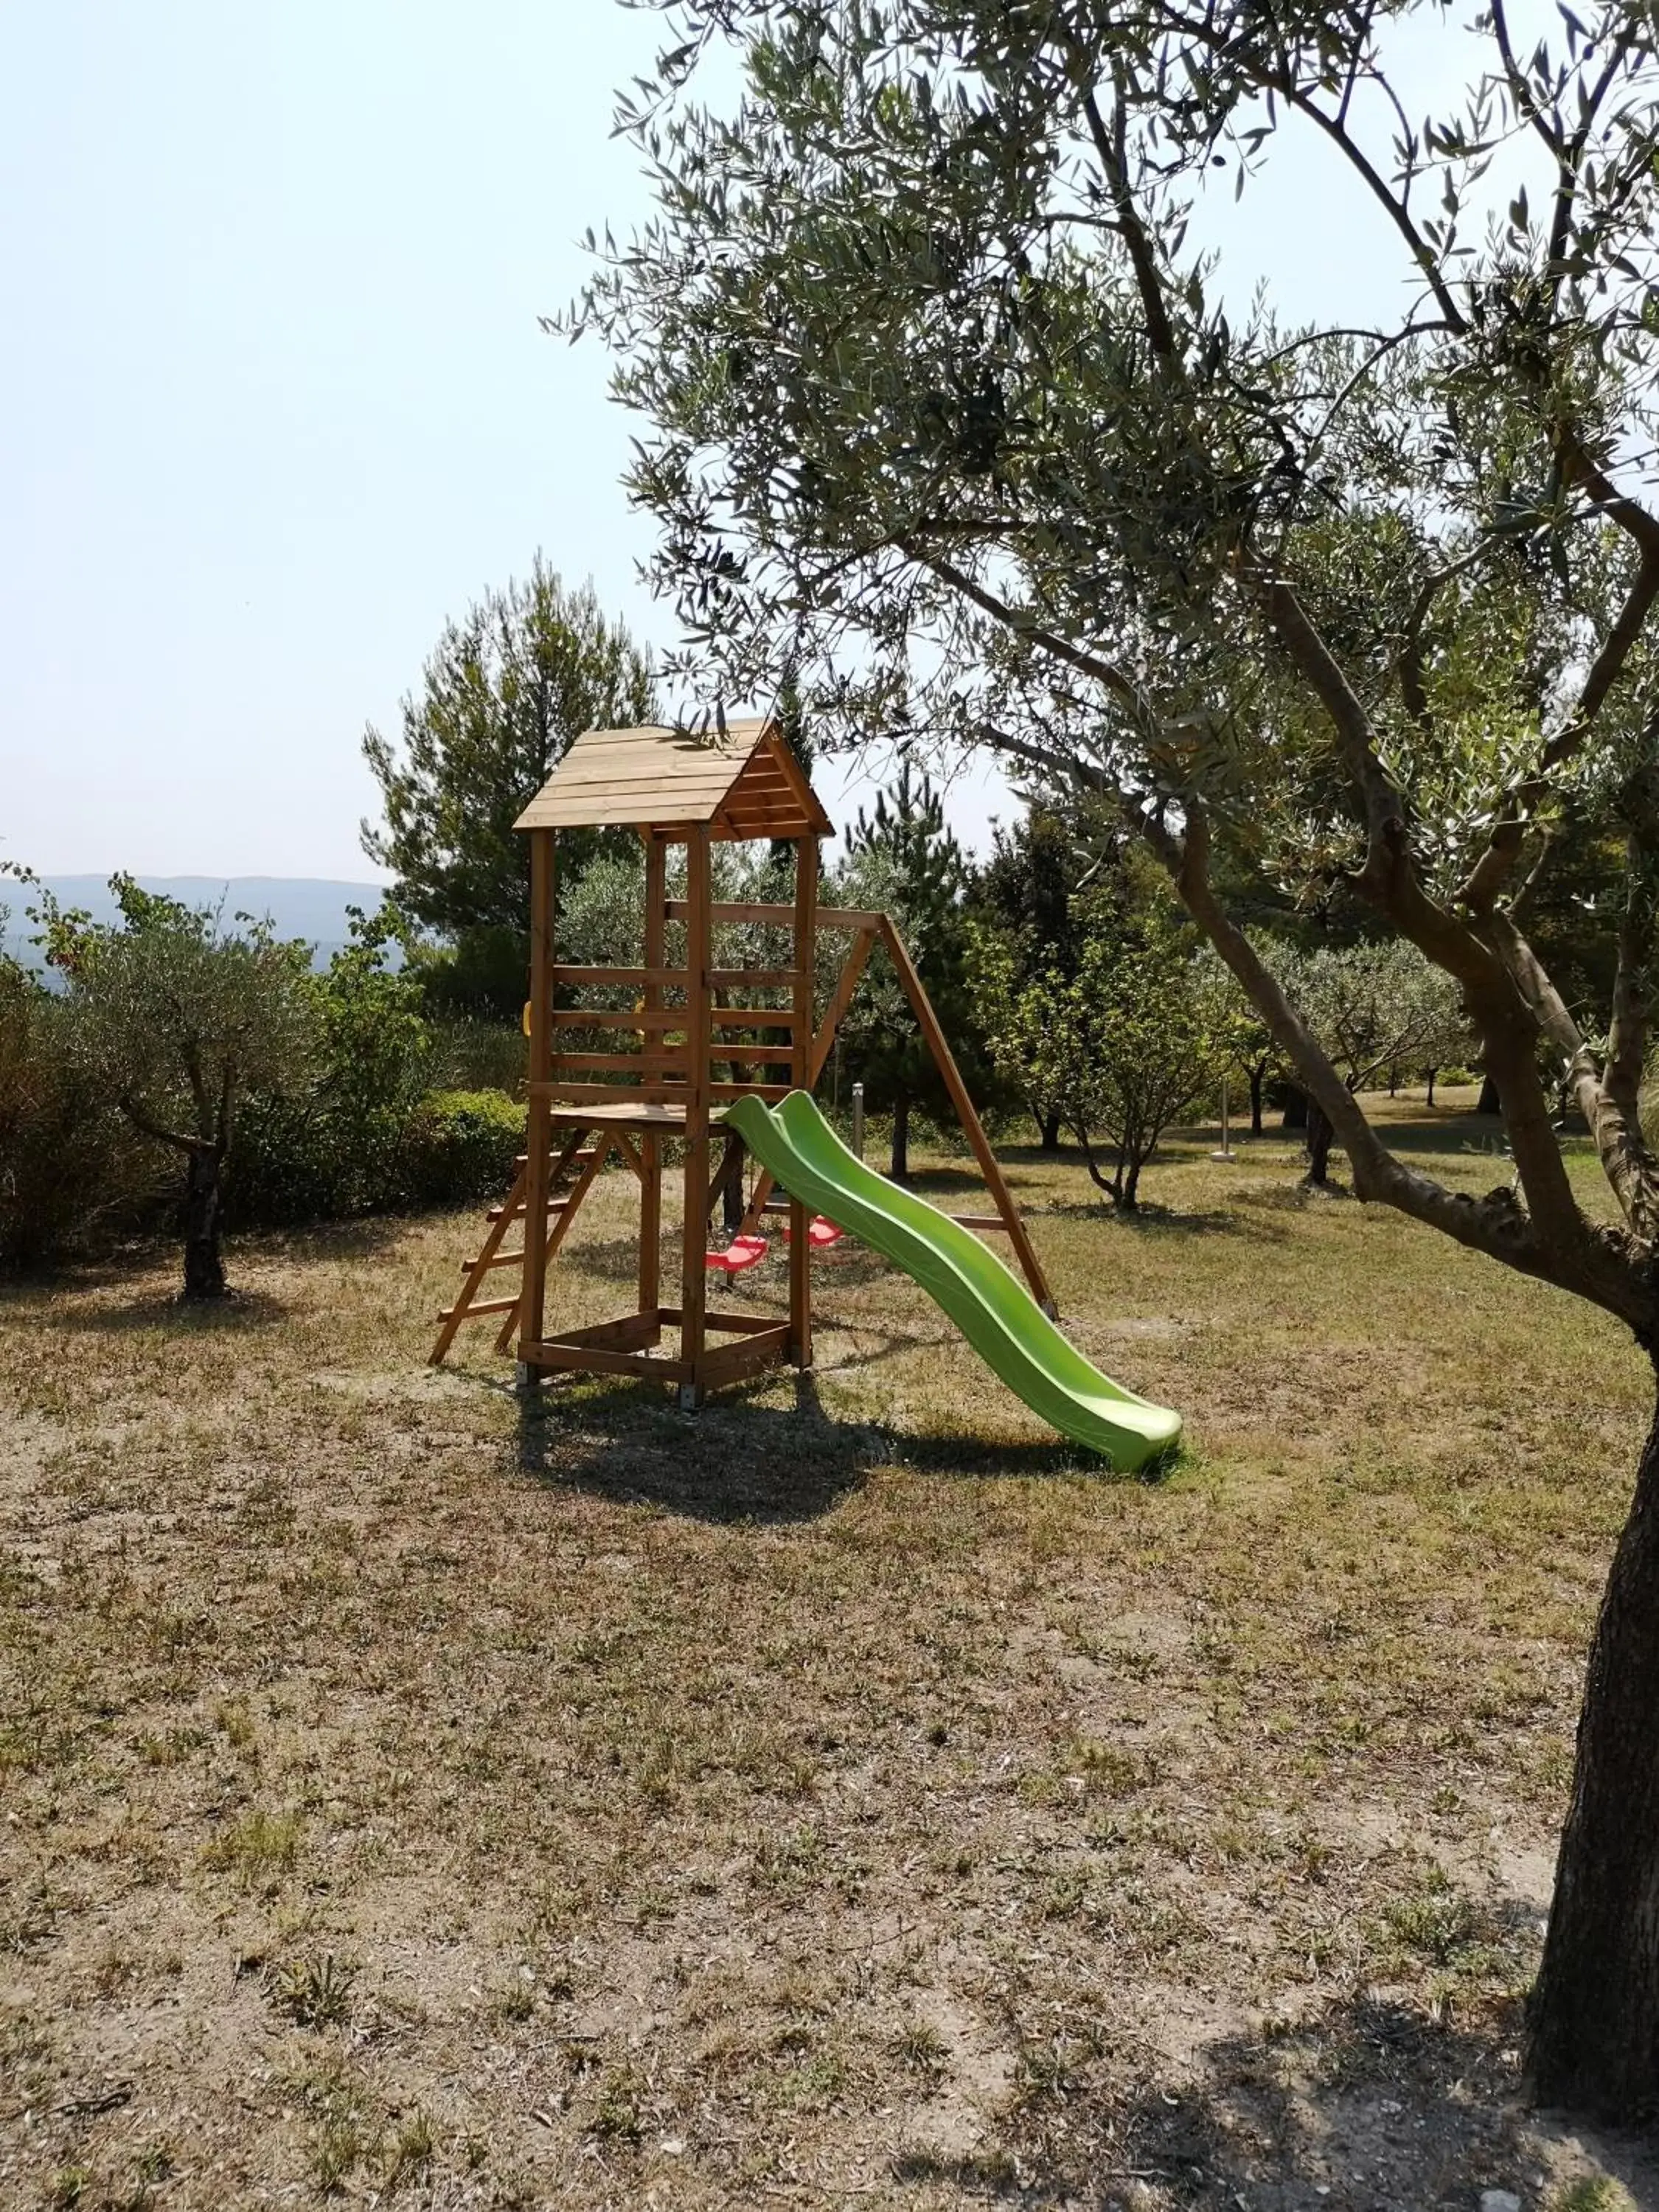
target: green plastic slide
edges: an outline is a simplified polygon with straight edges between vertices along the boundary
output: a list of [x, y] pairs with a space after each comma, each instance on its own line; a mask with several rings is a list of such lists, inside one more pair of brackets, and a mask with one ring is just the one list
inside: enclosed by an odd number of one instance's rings
[[926, 1289], [998, 1376], [1050, 1426], [1109, 1460], [1121, 1471], [1133, 1472], [1177, 1442], [1181, 1417], [1125, 1390], [1094, 1369], [1043, 1314], [1021, 1283], [971, 1232], [924, 1200], [875, 1174], [841, 1142], [806, 1091], [793, 1091], [773, 1109], [755, 1096], [742, 1097], [727, 1109], [723, 1121], [792, 1196], [817, 1211], [894, 1263]]

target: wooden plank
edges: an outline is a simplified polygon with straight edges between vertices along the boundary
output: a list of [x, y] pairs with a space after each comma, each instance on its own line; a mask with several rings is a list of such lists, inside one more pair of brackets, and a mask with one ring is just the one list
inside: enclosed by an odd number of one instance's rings
[[[797, 1018], [790, 1080], [795, 1088], [810, 1090], [812, 1080], [812, 1013], [819, 854], [817, 836], [805, 836], [797, 842], [793, 927], [792, 951], [796, 974], [793, 988], [793, 1006]], [[790, 1220], [792, 1239], [788, 1259], [791, 1354], [797, 1368], [805, 1370], [812, 1365], [812, 1343], [810, 1210], [793, 1192]]]
[[[544, 1238], [538, 1237], [532, 1249], [532, 1238], [537, 1216], [528, 1212], [526, 1225], [526, 1277], [532, 1265], [538, 1264], [543, 1280], [583, 1202], [603, 1168], [611, 1146], [608, 1139], [597, 1144], [586, 1165], [570, 1189], [568, 1196], [557, 1209], [547, 1208], [545, 1213], [555, 1216], [551, 1231]], [[512, 1334], [511, 1323], [504, 1325], [497, 1341], [497, 1351], [504, 1351]]]
[[708, 1176], [710, 1085], [708, 1078], [711, 1030], [711, 868], [708, 830], [700, 828], [689, 841], [687, 853], [687, 966], [695, 980], [688, 994], [688, 1042], [692, 1076], [686, 1106], [680, 1358], [695, 1386], [696, 1364], [703, 1351], [706, 1300], [706, 1195]]
[[1006, 1232], [1008, 1224], [1000, 1214], [960, 1213], [950, 1216], [957, 1224], [975, 1231]]
[[520, 1309], [520, 1297], [516, 1294], [511, 1297], [473, 1303], [465, 1306], [459, 1305], [442, 1311], [438, 1317], [441, 1322], [458, 1324], [464, 1321], [501, 1314], [517, 1316]]
[[[812, 1038], [808, 1090], [815, 1087], [831, 1050], [836, 1033], [849, 1006], [877, 939], [876, 929], [860, 929], [850, 947], [830, 1004]], [[774, 1187], [774, 1178], [763, 1170], [738, 1233], [753, 1234]]]
[[887, 920], [882, 933], [884, 944], [907, 994], [1012, 1242], [1035, 1299], [1046, 1312], [1055, 1315], [1054, 1302], [1029, 1235], [916, 969], [892, 922]]
[[739, 1341], [706, 1350], [697, 1366], [696, 1381], [703, 1388], [718, 1389], [781, 1363], [788, 1357], [793, 1332], [789, 1324], [778, 1324], [770, 1328], [747, 1335]]
[[621, 1152], [626, 1164], [637, 1176], [643, 1176], [642, 1154], [635, 1147], [632, 1140], [622, 1128], [617, 1127], [611, 1133], [614, 1147]]
[[544, 1228], [550, 1184], [549, 1151], [551, 1134], [547, 1098], [539, 1085], [549, 1067], [554, 984], [556, 912], [555, 839], [551, 830], [537, 830], [531, 834], [531, 947], [529, 1083], [526, 1138], [527, 1163], [525, 1198], [526, 1257], [520, 1286], [521, 1307], [518, 1332], [523, 1339], [538, 1339], [543, 1334], [545, 1291]]
[[[642, 1313], [654, 1310], [660, 1301], [661, 1141], [653, 1132], [641, 1134], [640, 1149], [641, 1206], [638, 1266], [638, 1303]], [[660, 839], [647, 840], [645, 863], [643, 952], [647, 974], [661, 973], [665, 945], [666, 848]], [[651, 983], [644, 987], [645, 1012], [654, 1016], [660, 1012], [661, 984]]]
[[611, 988], [645, 990], [656, 987], [686, 988], [687, 975], [685, 969], [653, 966], [639, 968], [587, 967], [562, 964], [553, 967], [550, 978], [555, 984], [585, 985], [605, 985]]
[[684, 1010], [676, 1006], [625, 1010], [601, 1008], [556, 1008], [551, 1018], [555, 1030], [587, 1027], [640, 1031], [672, 1030], [684, 1026]]
[[688, 1056], [683, 1048], [677, 1050], [623, 1052], [557, 1052], [552, 1056], [553, 1083], [561, 1081], [559, 1071], [572, 1070], [581, 1075], [635, 1073], [659, 1075], [672, 1071], [684, 1072]]
[[711, 989], [752, 988], [757, 989], [793, 989], [798, 979], [794, 969], [737, 969], [711, 970], [707, 978]]
[[526, 1364], [557, 1371], [615, 1374], [670, 1381], [689, 1380], [692, 1370], [688, 1362], [646, 1350], [620, 1351], [599, 1346], [563, 1346], [553, 1340], [520, 1347], [520, 1357]]
[[793, 1069], [798, 1057], [793, 1048], [757, 1044], [744, 1039], [725, 1043], [716, 1042], [711, 1047], [711, 1059], [717, 1061], [738, 1061], [767, 1065], [782, 1065]]
[[555, 1105], [562, 1103], [573, 1109], [604, 1103], [662, 1104], [681, 1095], [665, 1084], [647, 1081], [634, 1086], [569, 1079], [532, 1087], [546, 1095]]

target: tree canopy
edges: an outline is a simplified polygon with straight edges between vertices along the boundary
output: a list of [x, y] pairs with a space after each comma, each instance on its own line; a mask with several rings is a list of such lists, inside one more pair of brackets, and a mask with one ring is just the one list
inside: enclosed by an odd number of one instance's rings
[[[449, 938], [489, 928], [520, 934], [526, 929], [528, 855], [513, 823], [577, 735], [590, 726], [628, 726], [651, 720], [655, 708], [647, 657], [620, 623], [607, 621], [590, 586], [571, 591], [538, 558], [527, 580], [490, 591], [459, 621], [448, 622], [423, 671], [420, 689], [403, 700], [400, 746], [370, 726], [362, 749], [383, 795], [385, 825], [362, 824], [362, 848], [371, 860], [395, 872], [397, 902], [412, 920]], [[568, 860], [580, 864], [584, 841], [579, 832], [567, 839]]]
[[[1638, 1116], [1659, 904], [1659, 506], [1652, 439], [1659, 325], [1659, 26], [1643, 0], [1596, 0], [1517, 41], [1504, 0], [1469, 17], [1463, 93], [1426, 118], [1407, 112], [1393, 56], [1407, 18], [1452, 19], [1425, 0], [1342, 11], [1290, 0], [892, 0], [882, 6], [690, 0], [674, 8], [675, 45], [620, 114], [657, 183], [659, 216], [634, 242], [607, 248], [575, 320], [616, 347], [618, 394], [652, 421], [629, 483], [662, 525], [658, 573], [686, 631], [681, 671], [732, 696], [763, 696], [787, 666], [824, 741], [879, 727], [994, 744], [1034, 777], [1105, 794], [1155, 854], [1338, 1134], [1360, 1194], [1604, 1307], [1650, 1348], [1659, 1337], [1659, 1176]], [[1629, 2113], [1659, 2080], [1659, 1937], [1646, 1901], [1659, 1884], [1659, 1433], [1604, 1603], [1529, 2052], [1534, 2083], [1557, 2100]], [[1472, 1200], [1388, 1146], [1300, 1010], [1260, 958], [1227, 884], [1356, 903], [1455, 982], [1500, 1093], [1518, 1187]], [[1247, 192], [1290, 125], [1360, 192], [1375, 221], [1355, 250], [1394, 255], [1400, 308], [1361, 328], [1285, 318], [1272, 295], [1228, 304], [1192, 220], [1214, 173]], [[1604, 1006], [1575, 1006], [1527, 933], [1528, 902], [1589, 854], [1596, 895]], [[1544, 1059], [1567, 1078], [1592, 1133], [1619, 1218], [1582, 1205], [1561, 1157]], [[726, 44], [741, 66], [735, 100], [704, 101], [704, 55]]]

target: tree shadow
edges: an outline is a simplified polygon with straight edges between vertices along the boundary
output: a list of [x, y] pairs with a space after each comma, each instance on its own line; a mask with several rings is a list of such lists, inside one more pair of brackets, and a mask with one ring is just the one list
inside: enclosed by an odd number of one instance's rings
[[[1257, 1243], [1285, 1243], [1288, 1233], [1285, 1229], [1248, 1216], [1241, 1218], [1232, 1206], [1190, 1211], [1172, 1209], [1155, 1202], [1143, 1201], [1128, 1212], [1118, 1210], [1103, 1198], [1096, 1200], [1061, 1201], [1033, 1211], [1033, 1216], [1109, 1224], [1147, 1240], [1166, 1237], [1221, 1236]], [[1257, 1200], [1243, 1189], [1237, 1194], [1234, 1206], [1258, 1204], [1268, 1208], [1280, 1201], [1270, 1197]]]
[[1099, 2023], [1099, 2058], [1085, 2037], [1034, 2054], [1025, 2087], [994, 2146], [963, 2159], [915, 2149], [894, 2162], [896, 2179], [951, 2186], [982, 2202], [1126, 2209], [1142, 2201], [1141, 2184], [1187, 2212], [1470, 2212], [1486, 2189], [1506, 2190], [1534, 2205], [1540, 2148], [1559, 2143], [1624, 2182], [1641, 2206], [1659, 2203], [1659, 2160], [1651, 2140], [1571, 2129], [1522, 2106], [1514, 2046], [1489, 2033], [1436, 2023], [1424, 2012], [1371, 1991], [1335, 2002], [1307, 2023], [1239, 2033], [1203, 2048], [1194, 2073], [1113, 2049], [1110, 2023]]
[[563, 1483], [622, 1504], [654, 1505], [689, 1518], [720, 1523], [790, 1524], [820, 1518], [860, 1488], [872, 1468], [902, 1466], [923, 1474], [963, 1478], [1075, 1479], [1080, 1473], [1121, 1481], [1102, 1463], [1065, 1444], [1000, 1443], [944, 1435], [899, 1435], [875, 1424], [838, 1421], [824, 1412], [812, 1374], [794, 1376], [793, 1407], [768, 1403], [762, 1395], [776, 1374], [722, 1393], [693, 1413], [683, 1413], [660, 1386], [647, 1382], [594, 1383], [591, 1378], [550, 1378], [520, 1402], [517, 1452], [520, 1471], [550, 1482]]
[[173, 1334], [236, 1334], [286, 1322], [290, 1310], [287, 1302], [262, 1291], [233, 1290], [222, 1300], [186, 1303], [178, 1293], [139, 1295], [116, 1304], [91, 1298], [44, 1317], [50, 1329], [97, 1337], [161, 1329]]

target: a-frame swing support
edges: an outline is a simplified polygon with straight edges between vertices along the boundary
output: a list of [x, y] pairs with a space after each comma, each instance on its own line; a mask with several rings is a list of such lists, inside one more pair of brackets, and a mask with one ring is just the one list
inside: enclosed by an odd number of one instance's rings
[[[769, 720], [727, 725], [716, 738], [665, 729], [586, 732], [519, 822], [532, 847], [527, 1144], [518, 1178], [442, 1322], [431, 1358], [442, 1359], [463, 1321], [499, 1316], [498, 1350], [516, 1339], [520, 1383], [532, 1386], [548, 1370], [647, 1376], [678, 1383], [683, 1404], [782, 1360], [807, 1368], [812, 1358], [810, 1212], [792, 1197], [788, 1317], [711, 1304], [705, 1258], [708, 1216], [720, 1182], [709, 1173], [711, 1135], [732, 1100], [753, 1094], [770, 1103], [816, 1085], [871, 955], [879, 944], [893, 963], [996, 1206], [995, 1214], [957, 1216], [969, 1227], [1006, 1231], [1036, 1298], [1051, 1314], [1054, 1305], [1033, 1247], [914, 964], [890, 918], [881, 913], [818, 908], [818, 840], [830, 826], [806, 779]], [[562, 966], [556, 958], [555, 836], [561, 827], [623, 825], [637, 828], [646, 846], [643, 964], [638, 969]], [[636, 1310], [609, 1322], [547, 1332], [547, 1272], [580, 1206], [613, 1151], [633, 1170], [641, 1190]], [[710, 846], [714, 837], [791, 841], [796, 852], [794, 897], [789, 905], [714, 901]], [[679, 1304], [662, 1304], [659, 1257], [665, 1147], [679, 1146], [684, 1189]], [[748, 922], [788, 933], [787, 967], [720, 970], [714, 963], [714, 928]], [[850, 930], [854, 939], [822, 1021], [812, 1024], [818, 929]], [[668, 846], [685, 846], [686, 896], [666, 897]], [[518, 1263], [521, 1279], [515, 1297], [481, 1296], [495, 1271]], [[592, 987], [631, 1000], [631, 1007], [574, 1004]], [[684, 965], [668, 965], [669, 925], [684, 937]], [[592, 1035], [631, 1030], [607, 1052], [586, 1048]], [[752, 1224], [772, 1189], [763, 1175], [748, 1209]], [[733, 991], [775, 1002], [732, 1006]], [[523, 1231], [517, 1249], [505, 1242], [514, 1224]]]

